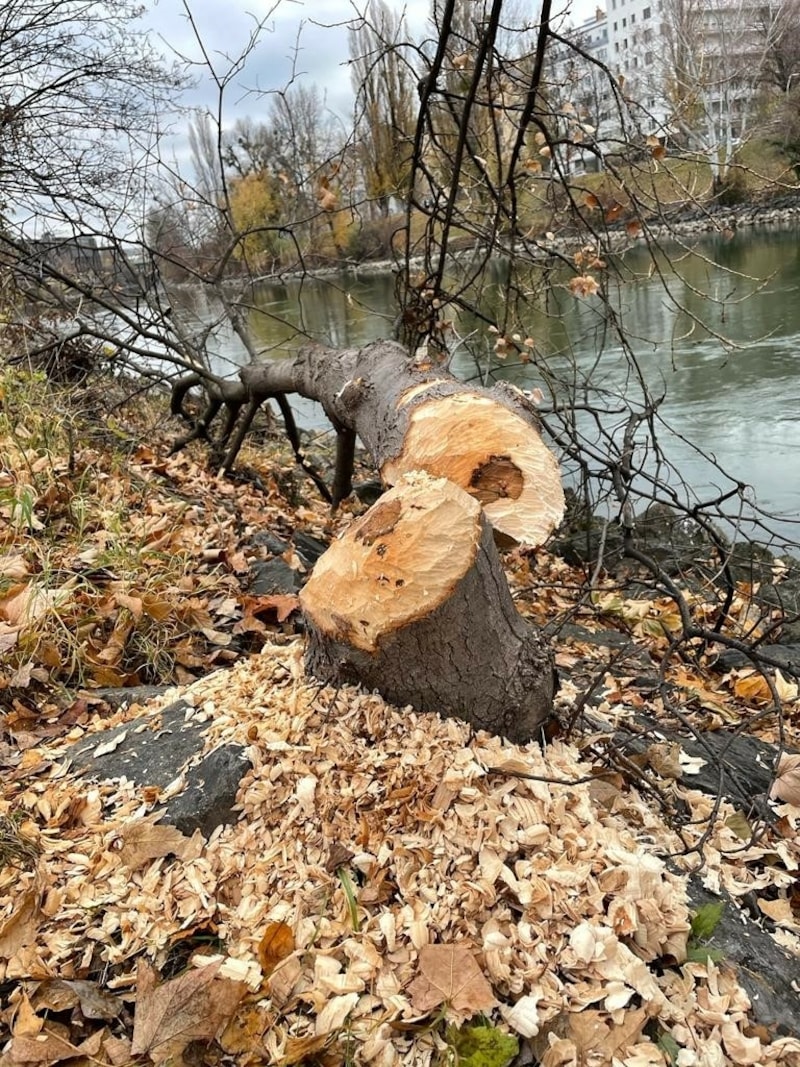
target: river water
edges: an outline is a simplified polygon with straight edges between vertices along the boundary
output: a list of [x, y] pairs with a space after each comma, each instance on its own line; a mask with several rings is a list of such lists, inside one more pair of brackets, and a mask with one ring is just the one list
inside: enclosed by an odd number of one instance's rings
[[[658, 412], [664, 421], [662, 441], [680, 475], [702, 495], [728, 486], [711, 464], [713, 458], [728, 475], [753, 487], [753, 500], [777, 517], [776, 529], [788, 540], [800, 538], [800, 230], [740, 231], [731, 238], [703, 241], [692, 255], [676, 247], [670, 252], [676, 268], [642, 250], [630, 252], [622, 263], [623, 281], [609, 283], [615, 312], [631, 341], [634, 357], [650, 390], [666, 396]], [[607, 323], [598, 298], [577, 299], [566, 288], [556, 289], [547, 309], [531, 306], [515, 328], [536, 340], [538, 365], [491, 357], [493, 340], [489, 335], [478, 363], [460, 348], [450, 366], [461, 378], [506, 378], [528, 389], [542, 384], [549, 370], [587, 377], [591, 387], [631, 400], [631, 364]], [[262, 284], [256, 291], [250, 325], [259, 345], [271, 355], [289, 354], [298, 343], [297, 330], [332, 346], [349, 346], [392, 335], [395, 305], [393, 276], [389, 273], [350, 273], [282, 285]], [[220, 366], [240, 362], [244, 356], [232, 336], [218, 337]], [[325, 424], [320, 408], [302, 401], [297, 408], [300, 423], [312, 428]], [[474, 331], [476, 324], [463, 319], [456, 324], [462, 336]]]

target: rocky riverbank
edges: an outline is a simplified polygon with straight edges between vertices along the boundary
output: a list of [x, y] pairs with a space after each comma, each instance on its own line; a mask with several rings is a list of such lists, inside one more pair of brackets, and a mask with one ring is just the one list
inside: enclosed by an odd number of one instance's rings
[[648, 232], [654, 237], [663, 239], [673, 236], [698, 236], [719, 234], [729, 238], [739, 230], [751, 228], [792, 227], [800, 222], [800, 190], [778, 197], [730, 206], [715, 204], [705, 207], [694, 207], [679, 212], [663, 221], [657, 220], [648, 225]]

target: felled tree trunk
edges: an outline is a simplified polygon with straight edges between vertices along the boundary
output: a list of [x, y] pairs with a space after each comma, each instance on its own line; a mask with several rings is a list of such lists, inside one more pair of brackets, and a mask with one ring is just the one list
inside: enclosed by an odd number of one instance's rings
[[253, 398], [295, 392], [320, 402], [334, 425], [355, 432], [371, 454], [385, 484], [393, 485], [404, 472], [421, 469], [454, 482], [480, 501], [495, 531], [510, 540], [535, 545], [542, 542], [561, 518], [564, 500], [557, 462], [540, 437], [535, 410], [520, 390], [502, 383], [489, 390], [466, 386], [443, 370], [415, 369], [405, 348], [393, 341], [378, 341], [359, 349], [334, 350], [314, 345], [303, 346], [293, 359], [251, 364], [240, 372], [245, 388]]
[[482, 728], [518, 741], [529, 741], [552, 709], [554, 667], [549, 649], [534, 628], [517, 613], [506, 582], [489, 523], [477, 500], [448, 480], [417, 472], [406, 475], [322, 555], [300, 597], [308, 627], [307, 668], [319, 679], [337, 684], [359, 682], [396, 704], [456, 716]]
[[253, 365], [240, 372], [250, 397], [296, 392], [321, 402], [347, 447], [358, 434], [390, 489], [318, 562], [301, 598], [308, 625], [307, 665], [311, 673], [327, 682], [358, 682], [378, 690], [393, 703], [458, 716], [477, 726], [522, 742], [533, 737], [553, 706], [553, 663], [547, 645], [515, 609], [495, 546], [495, 539], [537, 545], [547, 537], [563, 513], [563, 495], [557, 462], [541, 439], [534, 409], [519, 390], [507, 385], [488, 390], [467, 387], [442, 370], [415, 368], [402, 346], [383, 340], [361, 349], [333, 350], [307, 345], [292, 360]]

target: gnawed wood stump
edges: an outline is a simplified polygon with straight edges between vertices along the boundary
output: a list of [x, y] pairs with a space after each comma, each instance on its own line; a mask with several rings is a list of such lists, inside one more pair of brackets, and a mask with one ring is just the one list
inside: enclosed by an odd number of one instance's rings
[[405, 475], [320, 558], [300, 597], [308, 625], [307, 667], [314, 676], [334, 684], [358, 682], [377, 691], [394, 704], [456, 716], [480, 728], [523, 742], [533, 738], [551, 711], [554, 683], [552, 654], [537, 630], [517, 613], [507, 585], [489, 523], [477, 499], [449, 480], [417, 472]]

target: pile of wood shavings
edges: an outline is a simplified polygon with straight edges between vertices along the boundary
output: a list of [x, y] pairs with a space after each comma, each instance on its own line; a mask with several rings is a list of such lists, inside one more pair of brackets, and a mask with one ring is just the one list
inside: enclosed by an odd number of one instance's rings
[[[0, 920], [33, 891], [43, 893], [43, 916], [34, 941], [8, 960], [4, 976], [79, 975], [99, 945], [103, 959], [130, 985], [135, 956], [145, 953], [159, 961], [179, 932], [213, 920], [227, 951], [270, 1016], [263, 1040], [268, 1062], [279, 1062], [293, 1040], [345, 1030], [357, 1063], [427, 1065], [441, 1049], [440, 1030], [409, 1033], [395, 1024], [418, 1017], [409, 987], [417, 972], [418, 953], [428, 943], [456, 942], [470, 946], [498, 1001], [492, 1022], [535, 1043], [543, 1067], [574, 1063], [668, 1064], [657, 1035], [667, 1033], [680, 1046], [678, 1065], [800, 1063], [800, 1042], [788, 1038], [766, 1043], [749, 1028], [747, 997], [727, 967], [711, 962], [664, 966], [664, 959], [684, 960], [690, 921], [682, 875], [670, 872], [657, 854], [681, 847], [674, 834], [635, 790], [622, 793], [610, 808], [593, 799], [590, 767], [570, 745], [514, 746], [458, 723], [387, 706], [380, 697], [353, 689], [334, 692], [309, 686], [303, 674], [301, 644], [295, 641], [198, 682], [180, 693], [209, 724], [207, 748], [233, 741], [245, 744], [254, 767], [241, 784], [239, 824], [221, 829], [182, 860], [156, 859], [130, 871], [114, 846], [123, 827], [151, 811], [153, 797], [124, 781], [113, 786], [76, 783], [61, 772], [31, 785], [22, 800], [32, 815], [57, 825], [59, 812], [71, 808], [70, 832], [41, 832], [44, 855], [37, 871], [0, 885]], [[260, 973], [258, 948], [267, 927], [281, 921], [292, 927], [295, 949], [268, 978]], [[355, 924], [338, 870], [349, 870], [358, 906]], [[552, 781], [518, 778], [519, 771]]]

